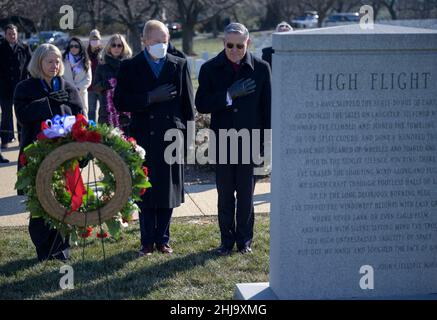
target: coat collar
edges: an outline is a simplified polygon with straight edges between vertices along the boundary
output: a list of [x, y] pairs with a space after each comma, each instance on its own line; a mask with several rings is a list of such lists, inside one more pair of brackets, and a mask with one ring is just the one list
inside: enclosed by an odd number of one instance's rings
[[[170, 71], [176, 68], [176, 66], [178, 63], [178, 59], [181, 59], [170, 54], [168, 54], [167, 53], [165, 62], [162, 70], [160, 74], [158, 79], [165, 78]], [[140, 65], [151, 73], [154, 74], [145, 57], [143, 51], [142, 51], [136, 55], [133, 59], [135, 61]]]
[[108, 65], [114, 70], [118, 70], [120, 66], [121, 62], [121, 60], [119, 59], [117, 59], [107, 54], [104, 57], [104, 62]]
[[19, 40], [15, 46], [14, 49], [12, 49], [9, 43], [9, 42], [4, 39], [1, 44], [3, 46], [8, 48], [11, 52], [15, 52], [19, 49], [24, 49], [24, 44]]
[[[218, 67], [222, 67], [229, 63], [228, 57], [227, 59], [224, 49], [213, 59], [215, 59], [214, 64]], [[253, 71], [254, 69], [254, 59], [252, 54], [248, 51], [247, 51], [241, 62], [242, 67], [245, 65], [249, 66]]]

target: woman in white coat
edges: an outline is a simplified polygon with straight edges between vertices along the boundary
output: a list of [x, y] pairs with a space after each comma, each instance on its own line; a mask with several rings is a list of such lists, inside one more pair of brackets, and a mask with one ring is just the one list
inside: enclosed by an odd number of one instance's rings
[[63, 55], [65, 69], [63, 78], [67, 81], [73, 84], [78, 89], [82, 102], [84, 115], [88, 116], [88, 88], [92, 82], [92, 71], [90, 61], [85, 47], [80, 39], [76, 37], [72, 37], [67, 46]]

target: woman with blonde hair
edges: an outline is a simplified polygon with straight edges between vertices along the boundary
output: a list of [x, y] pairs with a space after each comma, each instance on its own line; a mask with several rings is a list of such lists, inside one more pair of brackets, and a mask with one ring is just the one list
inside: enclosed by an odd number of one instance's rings
[[124, 37], [119, 33], [112, 35], [103, 51], [102, 63], [97, 66], [95, 78], [93, 83], [93, 87], [95, 91], [102, 95], [101, 101], [102, 103], [99, 110], [98, 123], [105, 123], [122, 129], [126, 129], [130, 119], [130, 113], [119, 113], [116, 109], [113, 101], [114, 91], [116, 84], [116, 77], [122, 60], [130, 58], [132, 56], [132, 52]]
[[[58, 48], [50, 44], [43, 44], [35, 50], [28, 67], [31, 78], [22, 81], [17, 85], [14, 95], [14, 107], [18, 122], [22, 125], [18, 170], [25, 164], [22, 155], [23, 149], [35, 141], [40, 130], [41, 122], [51, 118], [55, 115], [78, 114], [82, 112], [82, 102], [74, 85], [66, 81], [62, 77], [64, 70], [61, 53]], [[39, 261], [54, 259], [67, 260], [69, 243], [67, 237], [65, 240], [46, 224], [43, 218], [32, 216], [32, 211], [29, 223], [29, 232], [36, 249]]]

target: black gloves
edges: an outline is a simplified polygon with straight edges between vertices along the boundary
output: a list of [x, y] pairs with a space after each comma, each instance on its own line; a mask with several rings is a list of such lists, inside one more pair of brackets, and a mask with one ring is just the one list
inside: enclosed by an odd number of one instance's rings
[[149, 104], [163, 102], [171, 100], [176, 97], [177, 91], [176, 92], [176, 88], [177, 87], [172, 84], [165, 84], [156, 88], [148, 93], [147, 104]]
[[69, 98], [69, 95], [67, 91], [63, 90], [60, 90], [52, 92], [49, 95], [49, 99], [53, 100], [59, 103], [63, 103], [68, 102]]
[[256, 87], [255, 81], [249, 78], [250, 79], [240, 79], [235, 82], [229, 87], [228, 92], [231, 98], [234, 99], [248, 95], [254, 92]]

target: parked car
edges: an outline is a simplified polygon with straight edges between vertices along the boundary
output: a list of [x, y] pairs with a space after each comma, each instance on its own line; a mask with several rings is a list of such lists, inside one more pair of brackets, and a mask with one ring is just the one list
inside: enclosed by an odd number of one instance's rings
[[180, 38], [182, 35], [182, 26], [180, 23], [176, 22], [168, 22], [170, 23], [166, 23], [167, 28], [168, 27], [171, 37], [172, 38]]
[[291, 20], [291, 24], [293, 28], [314, 28], [318, 27], [318, 23], [319, 17], [318, 13], [315, 11], [308, 11], [304, 12], [304, 15], [296, 17], [295, 19]]
[[360, 19], [360, 16], [358, 12], [354, 12], [350, 13], [341, 13], [333, 14], [326, 18], [326, 19], [323, 24], [323, 26], [334, 26], [339, 25], [350, 24], [359, 23]]
[[33, 51], [41, 44], [41, 40], [38, 35], [32, 35], [32, 36], [25, 41], [25, 42], [31, 49]]
[[65, 49], [69, 39], [69, 35], [66, 33], [58, 31], [43, 31], [38, 34], [31, 37], [27, 40], [27, 43], [31, 48], [33, 50], [39, 45], [44, 43], [48, 43], [53, 44], [60, 48], [61, 50]]

